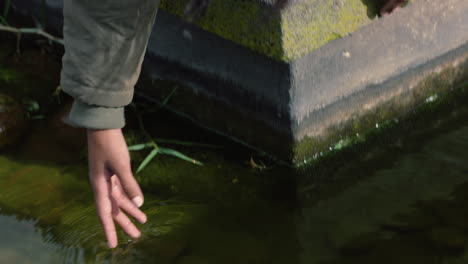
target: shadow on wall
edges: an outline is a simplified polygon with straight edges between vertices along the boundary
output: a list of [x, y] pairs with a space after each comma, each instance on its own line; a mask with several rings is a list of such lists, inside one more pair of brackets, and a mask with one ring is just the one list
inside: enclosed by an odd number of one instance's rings
[[387, 0], [361, 0], [363, 4], [367, 7], [367, 16], [371, 19], [373, 19], [377, 17], [379, 13], [379, 11], [384, 5]]

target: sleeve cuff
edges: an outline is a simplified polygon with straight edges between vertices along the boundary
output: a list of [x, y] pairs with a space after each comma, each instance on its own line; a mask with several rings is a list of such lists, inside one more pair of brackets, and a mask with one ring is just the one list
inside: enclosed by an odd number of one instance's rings
[[64, 119], [64, 122], [72, 126], [76, 127], [80, 127], [90, 129], [116, 129], [125, 127], [124, 107], [120, 107], [112, 108], [90, 105], [81, 102], [77, 100], [75, 100], [69, 113], [68, 117]]

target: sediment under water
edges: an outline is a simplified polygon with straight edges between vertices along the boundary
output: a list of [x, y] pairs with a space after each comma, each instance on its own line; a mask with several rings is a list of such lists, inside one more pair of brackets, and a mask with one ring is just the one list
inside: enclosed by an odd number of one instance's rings
[[[240, 150], [230, 143], [176, 122], [164, 112], [144, 119], [150, 134], [154, 137], [203, 143], [211, 146], [184, 146], [165, 142], [162, 146], [176, 149], [204, 163], [201, 167], [168, 155], [159, 155], [137, 176], [145, 192], [145, 204], [142, 209], [148, 214], [148, 223], [139, 226], [143, 237], [134, 240], [119, 232], [119, 248], [112, 250], [107, 249], [99, 222], [94, 210], [93, 195], [87, 179], [86, 159], [82, 131], [70, 130], [57, 122], [66, 105], [65, 101], [51, 103], [43, 96], [35, 96], [38, 86], [32, 91], [23, 91], [42, 106], [51, 108], [33, 114], [39, 118], [30, 121], [30, 125], [21, 140], [0, 153], [0, 263], [174, 263], [178, 264], [203, 263], [313, 263], [323, 264], [346, 263], [441, 263], [467, 263], [468, 219], [468, 114], [458, 114], [456, 121], [429, 130], [422, 126], [417, 140], [405, 134], [391, 140], [391, 148], [374, 147], [381, 150], [377, 156], [372, 149], [361, 153], [362, 159], [343, 159], [336, 163], [328, 185], [341, 184], [340, 179], [348, 179], [342, 188], [328, 192], [323, 191], [323, 198], [308, 202], [304, 193], [322, 193], [301, 184], [291, 169], [272, 164], [248, 150]], [[145, 139], [138, 127], [130, 121], [129, 128], [125, 133], [130, 144], [142, 143]], [[23, 81], [8, 83], [11, 91], [41, 83], [33, 80], [27, 83]], [[148, 151], [132, 153], [133, 167], [137, 167]]]

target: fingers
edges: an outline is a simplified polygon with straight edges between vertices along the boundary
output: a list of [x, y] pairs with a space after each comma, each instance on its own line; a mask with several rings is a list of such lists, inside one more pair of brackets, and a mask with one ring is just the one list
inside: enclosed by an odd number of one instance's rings
[[135, 206], [140, 207], [143, 205], [144, 199], [143, 194], [138, 183], [134, 177], [132, 173], [130, 168], [122, 168], [116, 173], [119, 177], [120, 183], [123, 188], [123, 189], [132, 202]]
[[92, 182], [93, 188], [95, 192], [95, 197], [97, 213], [103, 228], [109, 248], [115, 248], [118, 243], [117, 235], [114, 221], [121, 227], [123, 231], [133, 238], [137, 238], [142, 234], [125, 214], [120, 209], [120, 207], [140, 222], [143, 223], [147, 220], [146, 215], [131, 202], [121, 190], [121, 184], [116, 176], [109, 177], [104, 175], [94, 175]]
[[118, 243], [116, 231], [113, 219], [113, 212], [117, 209], [115, 205], [112, 204], [109, 193], [110, 179], [106, 179], [105, 175], [93, 176], [91, 183], [95, 192], [95, 200], [96, 204], [97, 214], [102, 226], [105, 233], [106, 239], [110, 248], [116, 247]]
[[147, 219], [146, 215], [133, 203], [132, 203], [126, 195], [126, 194], [122, 192], [121, 188], [122, 188], [120, 183], [117, 177], [113, 176], [111, 180], [112, 180], [112, 195], [115, 200], [120, 208], [122, 209], [131, 216], [141, 223], [146, 223]]
[[122, 229], [123, 231], [133, 238], [137, 238], [140, 237], [141, 233], [137, 228], [125, 214], [120, 210], [114, 215], [114, 219], [117, 223]]

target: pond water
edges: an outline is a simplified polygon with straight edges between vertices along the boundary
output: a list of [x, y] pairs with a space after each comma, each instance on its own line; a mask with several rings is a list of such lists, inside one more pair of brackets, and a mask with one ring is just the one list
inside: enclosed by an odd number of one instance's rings
[[[137, 176], [145, 192], [144, 212], [148, 215], [148, 222], [140, 227], [143, 236], [134, 240], [119, 232], [119, 248], [108, 250], [94, 208], [92, 193], [87, 178], [83, 131], [69, 129], [58, 122], [67, 104], [66, 97], [60, 102], [42, 97], [25, 88], [34, 84], [38, 90], [41, 78], [28, 82], [16, 81], [17, 76], [2, 83], [10, 93], [25, 92], [42, 107], [34, 116], [43, 117], [30, 121], [30, 128], [18, 143], [0, 151], [0, 263], [173, 263], [178, 264], [243, 263], [309, 263], [313, 264], [358, 263], [441, 263], [468, 263], [468, 253], [465, 249], [468, 238], [468, 115], [463, 102], [448, 107], [446, 118], [426, 117], [428, 126], [420, 126], [408, 133], [383, 138], [373, 146], [360, 149], [358, 154], [338, 155], [331, 167], [297, 171], [270, 163], [267, 159], [217, 137], [174, 119], [164, 112], [143, 116], [149, 133], [156, 138], [203, 143], [211, 146], [184, 146], [158, 139], [162, 146], [176, 149], [204, 163], [201, 167], [170, 156], [158, 156]], [[131, 117], [125, 134], [130, 144], [144, 143], [144, 137]], [[133, 168], [137, 167], [148, 151], [132, 152]], [[43, 82], [49, 86], [58, 80], [53, 78]], [[54, 89], [46, 93], [49, 98]]]

